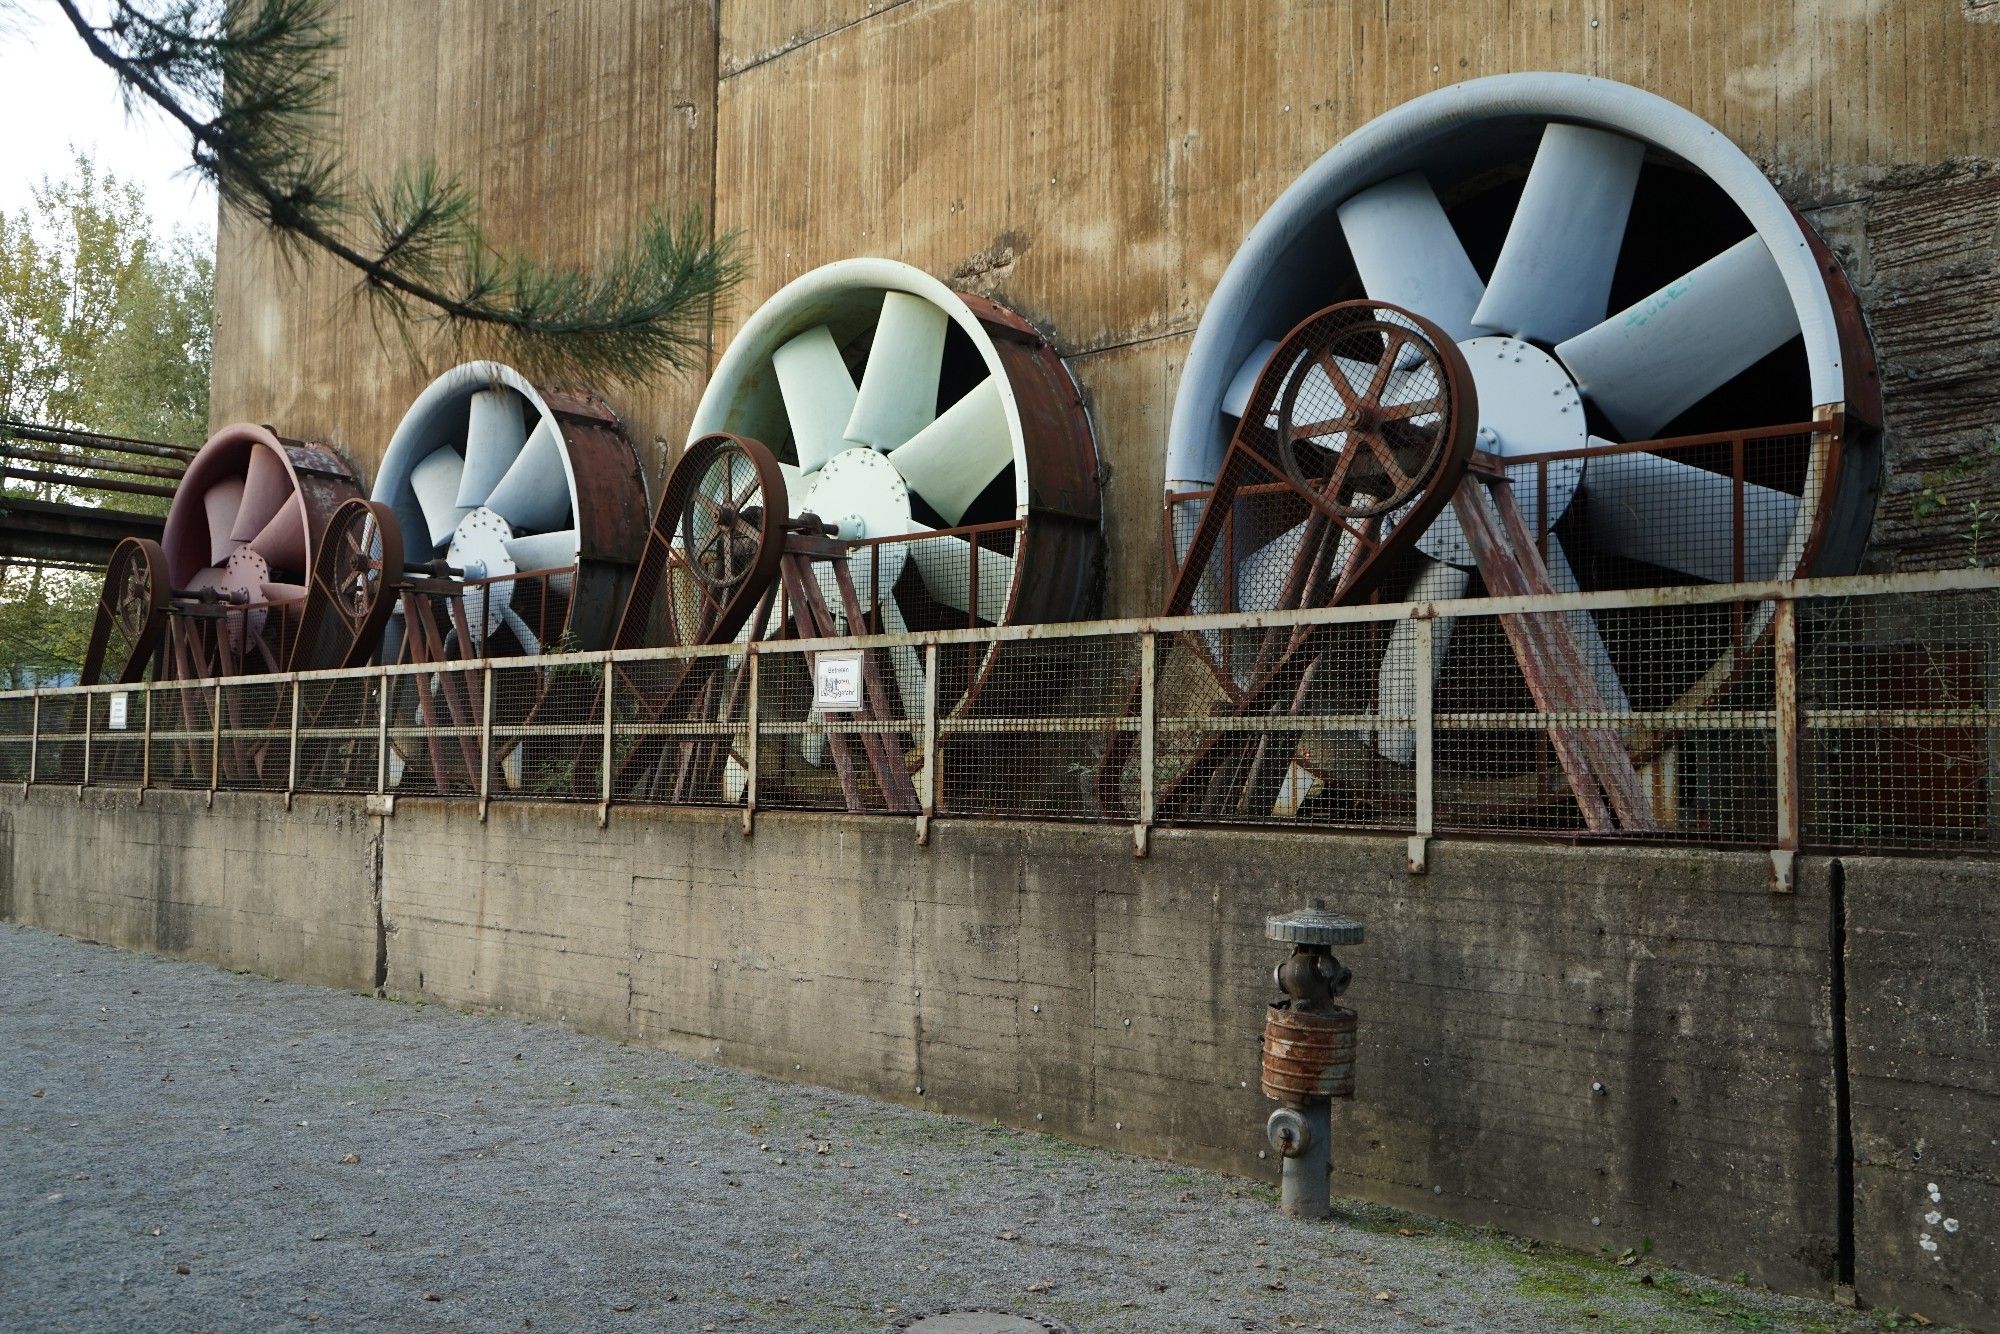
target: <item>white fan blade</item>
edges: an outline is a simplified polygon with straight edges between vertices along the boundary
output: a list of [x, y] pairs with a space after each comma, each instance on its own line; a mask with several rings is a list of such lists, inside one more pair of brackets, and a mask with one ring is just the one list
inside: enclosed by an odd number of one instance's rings
[[939, 537], [909, 542], [909, 556], [917, 565], [928, 591], [937, 601], [962, 611], [970, 609], [971, 596], [969, 588], [975, 551], [978, 583], [978, 619], [997, 625], [1004, 619], [1010, 600], [1016, 565], [1012, 555], [973, 545], [959, 537]]
[[486, 507], [498, 513], [518, 536], [568, 527], [572, 521], [570, 491], [561, 432], [552, 417], [541, 421], [485, 501]]
[[542, 644], [522, 617], [511, 606], [503, 613], [502, 622], [513, 634], [517, 641], [523, 648], [527, 656], [536, 656], [542, 653]]
[[988, 377], [913, 438], [888, 455], [890, 463], [916, 493], [950, 524], [958, 524], [971, 504], [1013, 459], [1012, 437], [998, 379]]
[[1308, 524], [1302, 522], [1283, 531], [1266, 544], [1239, 558], [1236, 563], [1236, 598], [1233, 609], [1240, 611], [1262, 611], [1276, 607], [1293, 563], [1297, 556]]
[[405, 635], [405, 627], [400, 600], [392, 608], [384, 629], [380, 653], [380, 661], [387, 664], [393, 664], [400, 661]]
[[268, 569], [305, 572], [307, 565], [305, 508], [303, 496], [295, 493], [248, 542], [249, 548], [264, 558]]
[[1406, 308], [1440, 325], [1455, 341], [1475, 336], [1471, 317], [1482, 296], [1482, 283], [1426, 177], [1413, 171], [1357, 193], [1337, 207], [1340, 223], [1368, 297]]
[[937, 416], [937, 399], [948, 317], [943, 309], [922, 298], [898, 291], [885, 292], [882, 309], [855, 402], [843, 433], [847, 441], [888, 452], [910, 440]]
[[548, 576], [547, 583], [549, 590], [568, 597], [574, 588], [575, 576], [574, 569], [580, 552], [580, 533], [574, 528], [513, 538], [505, 542], [504, 547], [515, 568], [524, 575], [534, 572], [562, 569], [564, 573]]
[[484, 503], [519, 455], [528, 436], [522, 413], [523, 400], [508, 389], [489, 389], [476, 392], [469, 401], [469, 415], [462, 472], [456, 502], [460, 507], [476, 507]]
[[1780, 271], [1761, 239], [1754, 234], [1651, 295], [1557, 346], [1555, 351], [1582, 391], [1628, 438], [1645, 437], [1799, 333], [1799, 325]]
[[456, 504], [463, 461], [454, 449], [442, 446], [421, 460], [411, 471], [410, 482], [424, 517], [426, 531], [434, 548], [442, 546], [450, 540], [458, 523], [471, 509]]
[[[887, 650], [892, 662], [902, 709], [901, 717], [906, 720], [919, 720], [923, 717], [924, 673], [919, 653], [914, 646], [905, 644], [892, 647]], [[895, 597], [884, 597], [879, 604], [884, 633], [899, 635], [910, 633], [908, 626]]]
[[1239, 367], [1222, 399], [1221, 412], [1227, 417], [1240, 419], [1246, 410], [1257, 383], [1279, 345], [1277, 340], [1264, 340], [1256, 346]]
[[[1582, 494], [1594, 541], [1618, 554], [1713, 583], [1734, 581], [1734, 480], [1660, 455], [1631, 452], [1590, 459]], [[1793, 572], [1779, 567], [1798, 515], [1799, 498], [1790, 493], [1745, 482], [1743, 578], [1757, 580], [1785, 577]], [[1593, 437], [1592, 445], [1608, 444]]]
[[234, 543], [250, 542], [294, 494], [291, 480], [283, 462], [274, 451], [260, 447], [252, 447], [237, 511], [227, 535]]
[[306, 586], [285, 582], [270, 581], [260, 584], [260, 599], [267, 604], [301, 601], [307, 596]]
[[730, 803], [742, 802], [748, 786], [748, 772], [742, 762], [737, 759], [733, 750], [726, 760], [723, 782], [724, 795]]
[[1482, 330], [1553, 344], [1603, 321], [1645, 148], [1641, 142], [1623, 136], [1571, 124], [1551, 123], [1546, 128], [1500, 253], [1472, 321]]
[[[1396, 622], [1386, 647], [1378, 675], [1377, 712], [1383, 716], [1406, 717], [1414, 714], [1417, 686], [1415, 667], [1415, 622], [1407, 619]], [[1448, 563], [1428, 560], [1403, 600], [1417, 602], [1447, 600], [1463, 597], [1470, 584], [1470, 572]], [[1391, 725], [1382, 727], [1375, 736], [1376, 749], [1383, 758], [1399, 765], [1414, 761], [1416, 741], [1412, 728]], [[1438, 667], [1445, 657], [1454, 623], [1453, 618], [1432, 619], [1432, 682], [1434, 686]]]
[[210, 558], [213, 565], [223, 565], [238, 544], [231, 537], [246, 485], [242, 478], [230, 477], [219, 481], [203, 493], [202, 500], [210, 538]]
[[[1629, 711], [1629, 700], [1592, 613], [1580, 609], [1563, 613], [1563, 618], [1592, 676], [1605, 709], [1612, 712]], [[1555, 534], [1550, 532], [1546, 537], [1545, 562], [1552, 590], [1557, 593], [1580, 592], [1580, 585]]]
[[827, 757], [827, 740], [823, 730], [825, 719], [823, 712], [817, 708], [811, 708], [806, 719], [807, 730], [800, 736], [801, 754], [806, 763], [814, 767], [823, 767]]
[[794, 337], [773, 352], [772, 363], [780, 385], [800, 471], [811, 473], [847, 447], [843, 435], [856, 403], [856, 388], [830, 330], [822, 324]]

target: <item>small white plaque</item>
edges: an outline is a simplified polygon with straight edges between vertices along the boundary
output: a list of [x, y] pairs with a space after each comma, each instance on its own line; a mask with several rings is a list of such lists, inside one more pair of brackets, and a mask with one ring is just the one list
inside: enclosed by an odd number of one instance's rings
[[852, 712], [862, 707], [863, 655], [861, 650], [821, 652], [816, 656], [814, 671], [814, 707], [822, 712]]
[[109, 730], [126, 730], [128, 726], [128, 692], [116, 692], [109, 696], [107, 725]]

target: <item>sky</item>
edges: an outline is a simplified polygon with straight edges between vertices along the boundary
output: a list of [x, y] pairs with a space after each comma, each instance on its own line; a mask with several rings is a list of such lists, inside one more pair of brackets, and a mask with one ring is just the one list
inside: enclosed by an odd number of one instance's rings
[[153, 210], [162, 237], [181, 226], [203, 237], [213, 238], [216, 206], [212, 188], [183, 169], [189, 162], [189, 142], [156, 111], [127, 115], [116, 78], [90, 55], [60, 10], [49, 0], [22, 0], [10, 7], [1, 0], [0, 39], [0, 157], [0, 210], [10, 213], [30, 203], [32, 188], [46, 176], [67, 174], [73, 145], [89, 152], [103, 169], [140, 186]]

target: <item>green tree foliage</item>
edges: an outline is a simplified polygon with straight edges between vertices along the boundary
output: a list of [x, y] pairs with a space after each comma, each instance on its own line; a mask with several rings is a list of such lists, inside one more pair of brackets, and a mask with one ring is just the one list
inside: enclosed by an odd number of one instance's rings
[[[79, 156], [70, 175], [38, 186], [31, 206], [0, 218], [0, 415], [46, 425], [197, 445], [207, 432], [213, 266], [202, 237], [157, 238], [142, 193]], [[10, 688], [62, 680], [83, 658], [98, 590], [98, 575], [22, 561], [0, 561], [0, 685]], [[70, 503], [98, 503], [103, 495], [50, 483], [7, 479], [6, 495]], [[114, 505], [126, 511], [164, 513], [165, 497], [119, 494]], [[35, 471], [89, 474], [91, 451], [64, 447], [74, 467], [35, 466]]]
[[30, 207], [0, 218], [0, 416], [121, 436], [197, 445], [207, 432], [213, 267], [204, 241], [181, 233], [163, 241], [154, 235], [144, 198], [138, 188], [99, 171], [80, 154], [69, 177], [41, 183]]

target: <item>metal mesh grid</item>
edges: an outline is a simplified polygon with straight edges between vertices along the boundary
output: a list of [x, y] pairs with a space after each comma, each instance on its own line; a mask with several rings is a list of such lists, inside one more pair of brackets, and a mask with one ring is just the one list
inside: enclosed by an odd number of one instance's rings
[[215, 778], [213, 725], [215, 688], [211, 685], [184, 685], [166, 684], [153, 686], [153, 716], [150, 747], [150, 781], [153, 786], [207, 789]]
[[[1938, 587], [1917, 581], [1856, 581], [1857, 596], [1713, 603], [1675, 591], [1622, 593], [1597, 610], [1464, 611], [1420, 619], [1397, 607], [1314, 628], [1289, 623], [1156, 630], [1153, 641], [1152, 784], [1145, 783], [1144, 627], [958, 643], [856, 641], [874, 681], [875, 713], [815, 714], [810, 654], [786, 639], [759, 644], [754, 675], [741, 648], [624, 657], [611, 672], [613, 802], [705, 806], [741, 804], [751, 784], [750, 716], [757, 714], [757, 805], [910, 816], [928, 792], [923, 710], [935, 659], [937, 813], [944, 815], [1122, 821], [1162, 822], [1422, 830], [1483, 833], [1885, 851], [1950, 851], [1992, 842], [2000, 700], [2000, 587]], [[456, 665], [448, 669], [41, 693], [38, 741], [32, 693], [0, 695], [0, 777], [47, 783], [278, 790], [292, 783], [292, 715], [297, 698], [297, 789], [358, 794], [376, 790], [382, 690], [390, 692], [389, 792], [472, 797], [483, 793], [501, 799], [602, 800], [605, 661], [595, 657]], [[1592, 664], [1602, 707], [1582, 708], [1536, 691], [1524, 665], [1562, 638]], [[1785, 738], [1796, 737], [1799, 784], [1788, 796]], [[1796, 690], [1783, 689], [1785, 645], [1796, 640]], [[1418, 779], [1424, 755], [1432, 759], [1429, 808]]]
[[220, 787], [233, 790], [286, 791], [290, 784], [292, 683], [259, 681], [254, 683], [226, 682], [221, 689], [222, 726], [219, 741]]
[[[740, 652], [620, 663], [613, 668], [614, 703], [612, 785], [614, 800], [679, 805], [736, 805], [743, 801], [748, 779], [749, 675], [746, 655]], [[593, 731], [593, 744], [601, 746], [601, 736]]]
[[401, 795], [476, 796], [479, 784], [483, 679], [481, 668], [451, 668], [388, 675], [388, 791]]
[[[495, 663], [492, 670], [491, 774], [488, 781], [491, 799], [597, 801], [602, 793], [603, 682], [604, 668], [602, 661], [566, 661], [554, 663]], [[474, 717], [478, 718], [484, 684], [482, 672], [467, 672]], [[480, 740], [475, 732], [467, 769], [476, 790]]]
[[1806, 602], [1800, 606], [1801, 761], [1806, 844], [1829, 850], [1913, 851], [1987, 846], [1995, 839], [1996, 764], [2000, 751], [2000, 596], [1985, 592], [1861, 603]]
[[[1045, 819], [1096, 819], [1100, 814], [1098, 774], [1107, 756], [1106, 737], [1115, 730], [1129, 736], [1138, 721], [1127, 713], [1140, 677], [1140, 641], [1133, 636], [1095, 636], [1000, 645], [969, 660], [966, 654], [941, 655], [940, 686], [950, 685], [940, 703], [938, 722], [939, 811], [952, 814]], [[954, 671], [944, 670], [947, 655]]]
[[1305, 628], [1284, 626], [1182, 634], [1162, 638], [1158, 673], [1156, 811], [1162, 821], [1180, 823], [1267, 823], [1366, 828], [1409, 828], [1414, 816], [1414, 787], [1407, 776], [1374, 752], [1375, 743], [1404, 759], [1415, 751], [1413, 699], [1407, 696], [1408, 653], [1387, 650], [1397, 632], [1384, 623]]
[[300, 724], [299, 755], [296, 788], [302, 792], [371, 793], [377, 790], [379, 708], [384, 677], [372, 671], [366, 675], [332, 678], [318, 677], [299, 681]]
[[93, 786], [136, 787], [143, 781], [145, 756], [144, 717], [147, 696], [144, 691], [132, 690], [90, 695], [91, 723], [89, 781]]
[[85, 742], [84, 737], [87, 696], [57, 692], [45, 692], [41, 698], [40, 736], [35, 758], [34, 779], [38, 782], [76, 785], [83, 783], [85, 772]]
[[[757, 803], [764, 807], [914, 814], [919, 808], [917, 781], [922, 762], [920, 734], [924, 671], [920, 648], [862, 648], [860, 708], [827, 712], [814, 707], [815, 676], [821, 655], [778, 643], [762, 645], [758, 654]], [[903, 708], [899, 698], [906, 690], [920, 701], [915, 710]]]
[[0, 697], [0, 782], [29, 782], [31, 757], [34, 748], [35, 698], [31, 693]]

